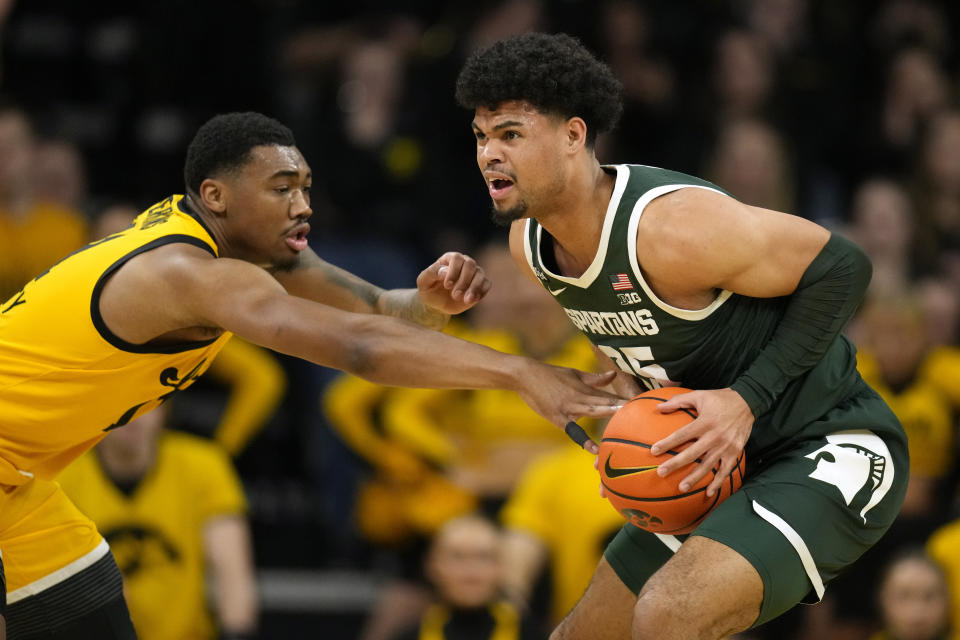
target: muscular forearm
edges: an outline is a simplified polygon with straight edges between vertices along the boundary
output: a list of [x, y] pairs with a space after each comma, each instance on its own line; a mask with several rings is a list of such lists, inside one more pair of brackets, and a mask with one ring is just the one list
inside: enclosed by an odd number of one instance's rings
[[766, 412], [790, 382], [805, 373], [818, 363], [855, 312], [865, 293], [872, 272], [869, 260], [860, 248], [840, 236], [833, 235], [805, 272], [789, 301], [785, 313], [772, 337], [756, 359], [731, 387], [745, 399], [756, 418]]
[[380, 384], [399, 386], [441, 388], [499, 388], [515, 390], [521, 386], [522, 377], [534, 363], [527, 359], [501, 353], [480, 345], [460, 340], [439, 332], [431, 331], [407, 321], [381, 315], [343, 312], [292, 296], [268, 296], [252, 306], [249, 311], [234, 318], [239, 321], [228, 329], [267, 348], [305, 359], [320, 365], [339, 369]]
[[240, 516], [219, 516], [211, 519], [206, 525], [203, 532], [207, 558], [210, 568], [220, 626], [225, 635], [251, 633], [256, 630], [259, 606], [254, 575], [249, 530], [245, 520]]
[[376, 313], [404, 319], [434, 329], [443, 329], [450, 317], [426, 306], [420, 298], [416, 289], [383, 289], [345, 270], [324, 261], [311, 251], [301, 256], [300, 262], [293, 270], [273, 272], [273, 276], [293, 295], [355, 313]]
[[352, 338], [346, 341], [343, 366], [339, 368], [379, 384], [413, 387], [486, 389], [495, 388], [518, 390], [524, 373], [534, 363], [527, 359], [502, 353], [481, 345], [461, 340], [445, 334], [432, 332], [408, 322], [377, 316], [359, 317], [351, 326]]

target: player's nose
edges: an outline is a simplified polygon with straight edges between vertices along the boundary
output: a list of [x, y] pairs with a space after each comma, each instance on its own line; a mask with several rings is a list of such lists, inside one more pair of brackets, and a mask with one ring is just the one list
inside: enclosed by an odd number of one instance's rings
[[312, 214], [312, 209], [306, 195], [302, 190], [298, 190], [291, 203], [290, 212], [290, 218], [309, 218]]
[[477, 150], [481, 168], [485, 168], [491, 165], [499, 163], [503, 161], [502, 148], [494, 141], [489, 140]]

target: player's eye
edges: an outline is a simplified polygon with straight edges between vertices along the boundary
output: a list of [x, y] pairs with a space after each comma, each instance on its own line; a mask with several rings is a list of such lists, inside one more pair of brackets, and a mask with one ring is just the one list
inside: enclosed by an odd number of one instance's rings
[[280, 186], [274, 187], [274, 191], [278, 193], [285, 193], [289, 191], [289, 187], [287, 185], [284, 185]]
[[510, 140], [517, 139], [521, 137], [518, 131], [512, 130], [508, 130], [503, 135], [504, 139]]
[[474, 132], [475, 136], [478, 141], [481, 141], [485, 139], [485, 135], [480, 131], [479, 130], [475, 130]]

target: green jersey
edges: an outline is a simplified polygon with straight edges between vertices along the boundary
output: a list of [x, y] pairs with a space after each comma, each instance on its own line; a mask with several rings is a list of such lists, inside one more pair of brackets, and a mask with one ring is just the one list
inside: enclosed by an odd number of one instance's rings
[[[643, 277], [638, 261], [645, 248], [637, 245], [637, 228], [645, 208], [653, 199], [681, 188], [703, 188], [725, 193], [713, 184], [685, 174], [641, 165], [617, 165], [605, 168], [616, 176], [615, 185], [604, 221], [599, 247], [592, 263], [580, 277], [559, 276], [550, 235], [534, 219], [526, 220], [524, 249], [527, 260], [537, 278], [565, 310], [573, 324], [624, 371], [635, 376], [648, 388], [675, 385], [696, 389], [728, 388], [750, 365], [770, 339], [785, 311], [788, 297], [754, 298], [722, 290], [707, 307], [695, 310], [675, 308], [657, 297]], [[857, 371], [854, 345], [842, 334], [833, 341], [823, 359], [808, 372], [791, 382], [770, 410], [757, 418], [747, 448], [748, 459], [765, 454], [794, 439], [819, 435], [815, 421], [865, 386]], [[886, 427], [879, 423], [876, 430], [897, 429], [895, 424]]]

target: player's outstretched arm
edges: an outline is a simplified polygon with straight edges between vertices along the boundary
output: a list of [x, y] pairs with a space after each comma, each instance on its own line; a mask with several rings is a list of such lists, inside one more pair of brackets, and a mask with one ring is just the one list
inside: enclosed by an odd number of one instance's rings
[[126, 340], [139, 344], [173, 331], [194, 327], [222, 328], [273, 350], [352, 373], [376, 383], [400, 386], [447, 388], [500, 388], [514, 390], [538, 413], [560, 427], [581, 416], [599, 417], [611, 415], [624, 401], [598, 388], [609, 383], [611, 375], [583, 373], [572, 369], [550, 366], [528, 358], [509, 355], [387, 316], [349, 312], [288, 294], [265, 270], [246, 262], [224, 258], [216, 259], [196, 247], [179, 245], [157, 249], [131, 260], [106, 287], [101, 305], [108, 326]]
[[323, 260], [308, 248], [300, 254], [298, 264], [291, 269], [273, 272], [274, 276], [291, 294], [349, 311], [360, 313], [377, 313], [401, 318], [432, 328], [443, 328], [451, 315], [460, 313], [473, 306], [485, 296], [491, 285], [484, 272], [471, 257], [457, 252], [446, 252], [418, 276], [416, 289], [398, 289], [386, 290]]
[[743, 205], [730, 197], [700, 189], [685, 189], [655, 201], [644, 215], [652, 214], [638, 232], [638, 245], [645, 248], [642, 264], [660, 289], [682, 296], [724, 289], [754, 297], [791, 296], [785, 312], [769, 343], [729, 389], [695, 392], [678, 396], [661, 406], [665, 412], [688, 407], [697, 410], [699, 418], [654, 446], [653, 453], [673, 448], [691, 439], [697, 441], [657, 471], [663, 476], [697, 458], [703, 460], [696, 470], [681, 481], [680, 490], [698, 481], [712, 466], [719, 465], [721, 471], [706, 492], [711, 496], [732, 468], [750, 433], [755, 417], [766, 412], [789, 383], [816, 365], [852, 316], [865, 293], [872, 272], [868, 258], [856, 245], [809, 221], [791, 215]]

